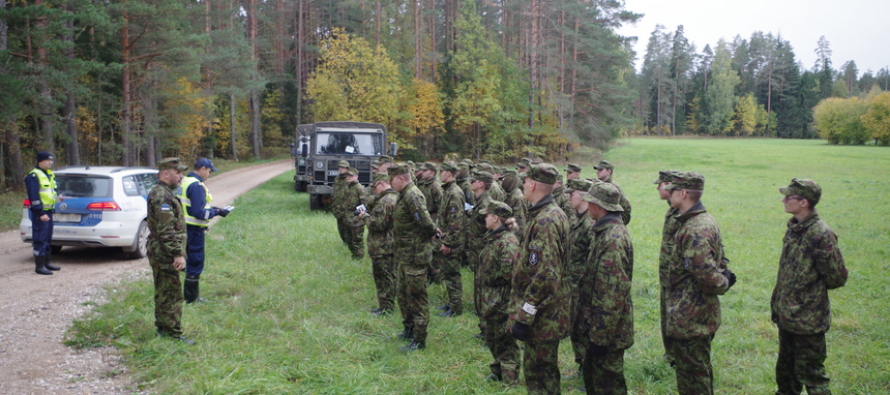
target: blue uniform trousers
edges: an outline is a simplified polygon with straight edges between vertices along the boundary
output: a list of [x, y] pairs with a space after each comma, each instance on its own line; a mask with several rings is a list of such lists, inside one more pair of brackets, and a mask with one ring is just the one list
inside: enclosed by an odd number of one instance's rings
[[190, 276], [198, 276], [203, 272], [205, 256], [204, 250], [205, 246], [205, 233], [207, 228], [193, 225], [187, 225], [187, 246], [186, 269], [186, 274]]
[[52, 219], [53, 215], [52, 211], [43, 211], [43, 213], [49, 216], [50, 220], [45, 222], [40, 220], [40, 217], [35, 217], [32, 210], [32, 238], [33, 256], [44, 256], [49, 254], [51, 250], [51, 243], [54, 225]]

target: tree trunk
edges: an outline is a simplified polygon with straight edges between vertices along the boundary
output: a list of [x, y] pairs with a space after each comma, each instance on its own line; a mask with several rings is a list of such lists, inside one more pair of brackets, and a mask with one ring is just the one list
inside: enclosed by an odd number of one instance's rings
[[131, 128], [130, 99], [129, 58], [129, 52], [130, 48], [128, 26], [128, 15], [125, 13], [123, 17], [122, 34], [122, 99], [121, 125], [122, 145], [122, 166], [131, 166], [130, 155], [130, 138]]
[[229, 94], [230, 104], [230, 130], [231, 134], [230, 138], [232, 153], [232, 160], [238, 162], [236, 140], [236, 128], [235, 124], [236, 118], [236, 98], [233, 92]]
[[528, 57], [529, 71], [529, 112], [528, 125], [531, 130], [535, 127], [535, 105], [536, 91], [538, 83], [537, 79], [538, 67], [537, 50], [539, 34], [539, 17], [540, 0], [531, 0], [530, 5], [530, 9], [531, 13], [530, 18], [531, 27], [529, 41], [529, 53]]
[[422, 26], [421, 7], [422, 9], [421, 1], [423, 0], [412, 0], [413, 4], [414, 22], [414, 77], [420, 80], [422, 71], [422, 56], [423, 52], [422, 43], [422, 39], [423, 35], [421, 33]]

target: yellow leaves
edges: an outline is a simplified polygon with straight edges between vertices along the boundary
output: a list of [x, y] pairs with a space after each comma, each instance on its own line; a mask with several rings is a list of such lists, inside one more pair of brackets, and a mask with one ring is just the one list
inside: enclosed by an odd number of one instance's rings
[[166, 98], [161, 115], [163, 130], [179, 149], [184, 156], [195, 157], [208, 130], [211, 125], [211, 102], [209, 97], [205, 96], [199, 87], [191, 83], [185, 78], [180, 78], [177, 83], [166, 87]]
[[867, 111], [861, 118], [862, 121], [871, 133], [871, 137], [876, 140], [878, 144], [885, 145], [890, 145], [890, 92], [884, 92], [870, 98]]
[[436, 130], [443, 130], [445, 118], [442, 109], [441, 97], [435, 84], [414, 78], [412, 89], [413, 96], [409, 100], [407, 105], [408, 111], [413, 117], [408, 121], [412, 129], [419, 134], [431, 134]]

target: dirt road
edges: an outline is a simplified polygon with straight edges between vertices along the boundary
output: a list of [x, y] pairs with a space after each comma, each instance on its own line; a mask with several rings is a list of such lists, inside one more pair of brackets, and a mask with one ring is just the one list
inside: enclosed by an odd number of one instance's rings
[[[103, 295], [103, 285], [137, 277], [151, 277], [147, 259], [126, 261], [120, 249], [105, 249], [66, 247], [58, 254], [53, 256], [53, 262], [63, 269], [51, 276], [36, 275], [30, 245], [21, 241], [19, 231], [15, 231], [0, 233], [0, 394], [114, 394], [139, 392], [129, 378], [114, 348], [92, 349], [79, 352], [62, 345], [63, 336], [73, 320], [88, 312], [90, 302], [101, 302]], [[215, 206], [229, 205], [239, 195], [286, 171], [293, 170], [293, 161], [285, 160], [236, 170], [211, 177], [206, 183], [213, 194]]]

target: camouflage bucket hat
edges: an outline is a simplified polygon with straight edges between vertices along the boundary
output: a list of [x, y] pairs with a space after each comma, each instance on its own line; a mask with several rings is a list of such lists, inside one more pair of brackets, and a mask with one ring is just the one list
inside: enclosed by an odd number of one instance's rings
[[494, 181], [493, 176], [491, 173], [484, 171], [474, 171], [471, 176], [470, 182], [477, 180], [488, 183], [493, 183]]
[[558, 177], [562, 177], [560, 173], [553, 165], [546, 163], [535, 165], [531, 165], [526, 172], [526, 177], [533, 179], [535, 181], [552, 185], [556, 183]]
[[594, 183], [590, 181], [582, 179], [573, 179], [568, 181], [566, 188], [566, 193], [570, 193], [576, 191], [582, 191], [586, 192], [592, 187]]
[[492, 200], [487, 207], [481, 209], [479, 213], [483, 215], [486, 215], [490, 213], [503, 218], [508, 218], [512, 217], [513, 213], [512, 208], [505, 203], [498, 201]]
[[585, 201], [595, 204], [610, 212], [623, 212], [624, 210], [619, 204], [621, 196], [620, 192], [614, 185], [603, 182], [598, 183], [594, 183], [583, 197]]
[[822, 189], [820, 185], [814, 181], [806, 179], [793, 178], [788, 186], [779, 188], [779, 191], [785, 196], [799, 195], [809, 200], [814, 204], [819, 202], [822, 193]]
[[341, 160], [338, 164], [338, 168], [348, 168], [350, 167], [349, 162], [345, 160]]
[[652, 184], [659, 184], [663, 182], [670, 182], [681, 172], [676, 170], [665, 170], [663, 171], [659, 171], [659, 175], [657, 179]]
[[456, 174], [459, 170], [458, 165], [453, 162], [444, 162], [441, 166], [441, 170], [451, 172], [452, 174]]
[[567, 163], [567, 168], [564, 170], [567, 172], [581, 172], [581, 168], [579, 165], [571, 163], [569, 163], [568, 165]]
[[669, 183], [662, 188], [668, 191], [675, 189], [702, 190], [704, 189], [705, 179], [703, 175], [695, 172], [678, 172]]
[[183, 164], [181, 159], [177, 157], [168, 157], [170, 158], [165, 158], [161, 160], [158, 164], [158, 170], [173, 169], [177, 169], [180, 171], [188, 170], [188, 166]]
[[390, 178], [401, 175], [408, 174], [409, 172], [408, 168], [406, 165], [402, 164], [397, 164], [390, 166], [387, 170], [387, 174]]
[[594, 166], [594, 168], [598, 170], [602, 169], [606, 169], [613, 170], [615, 166], [608, 161], [604, 160], [601, 160], [598, 165]]

